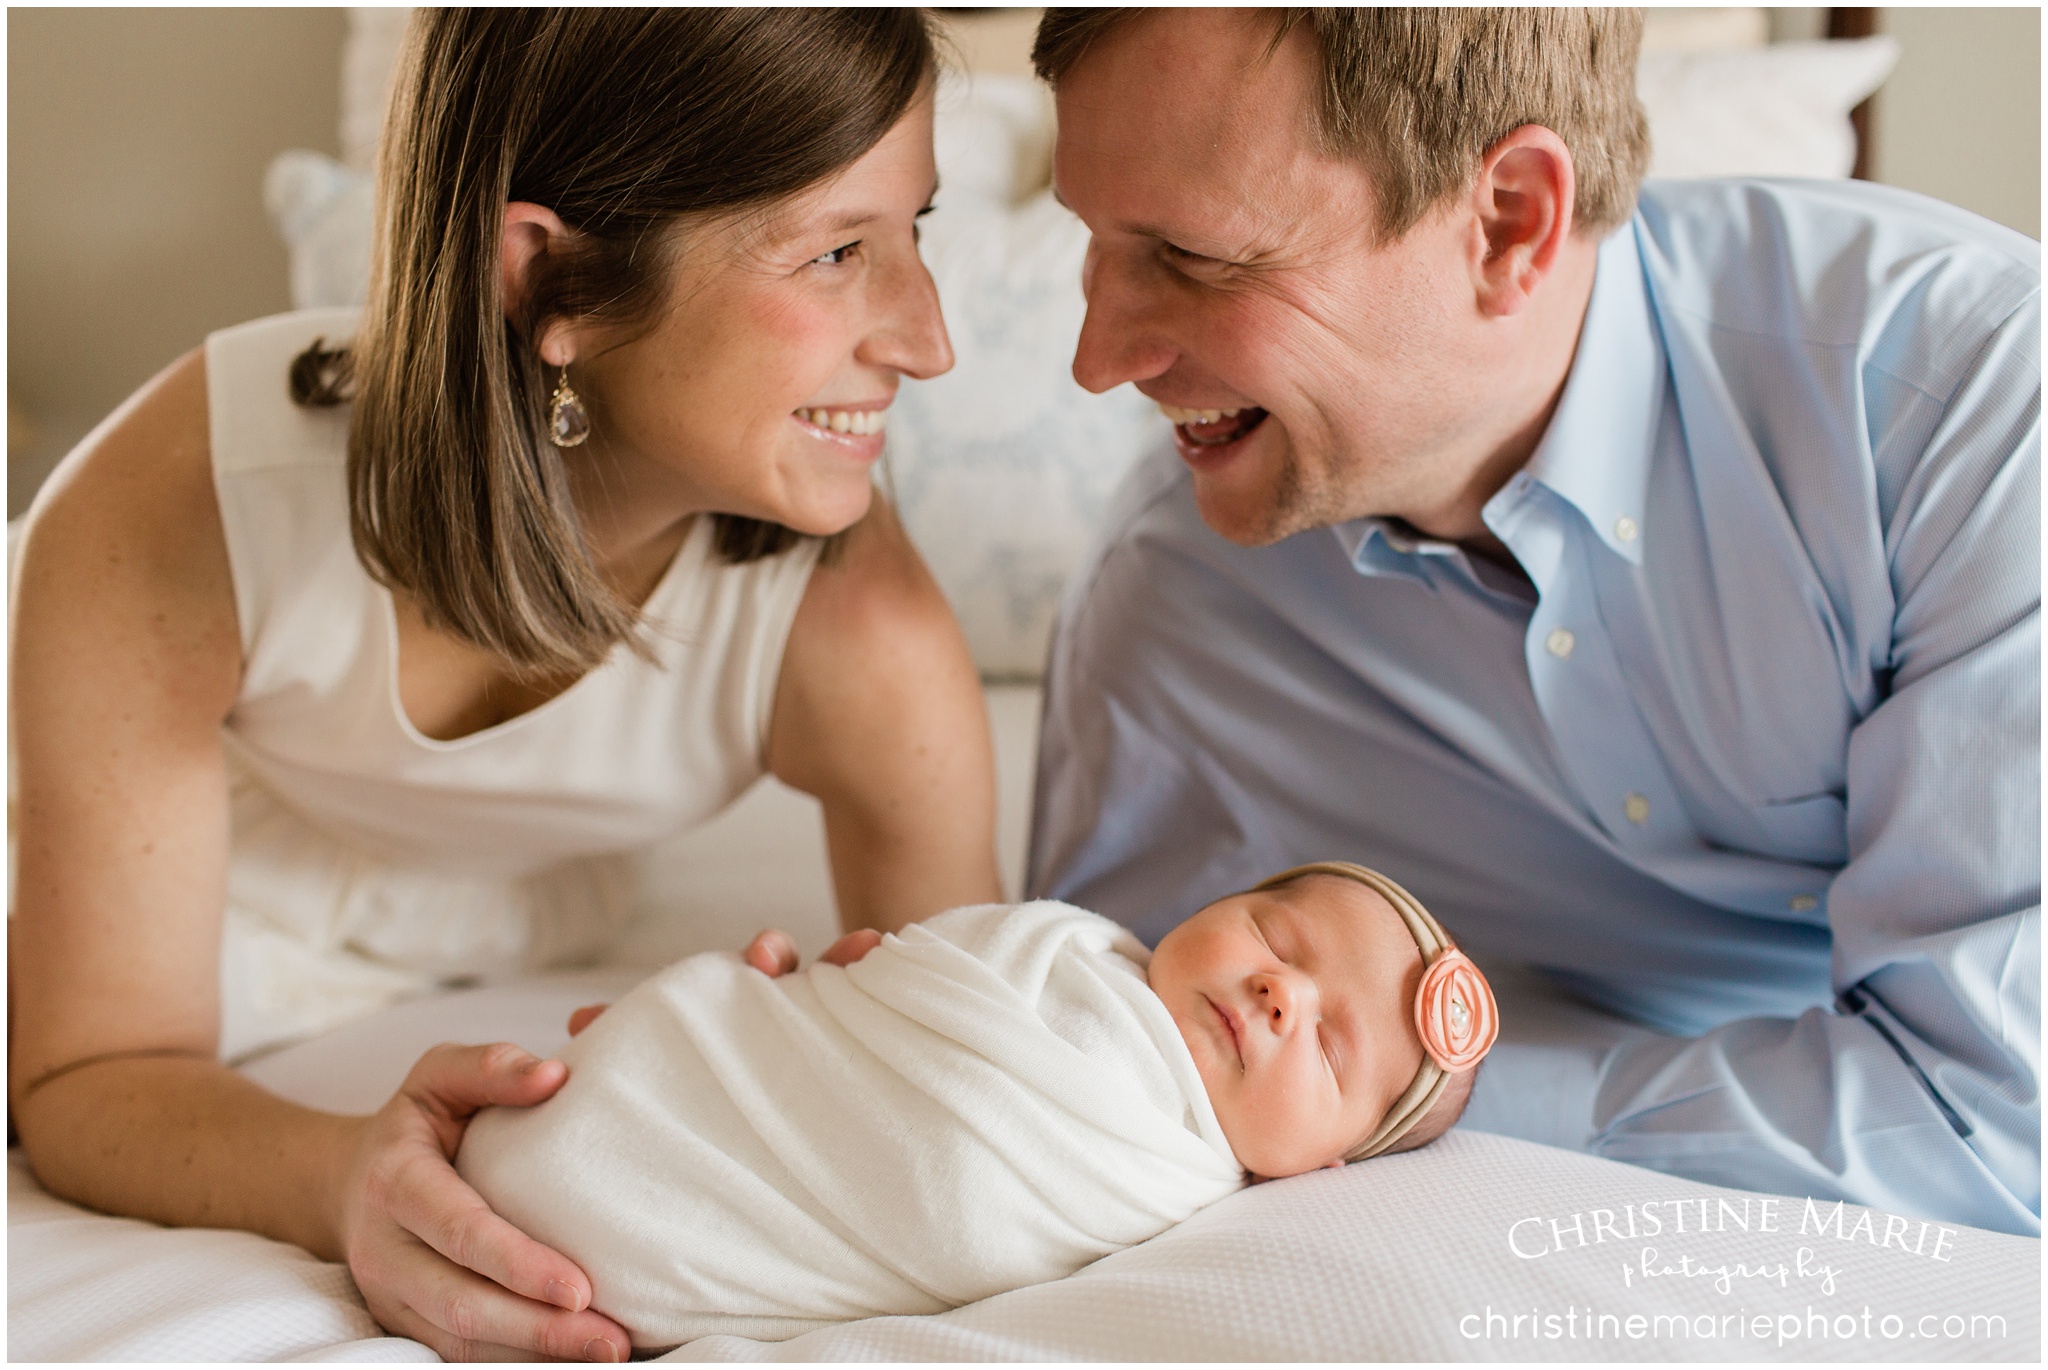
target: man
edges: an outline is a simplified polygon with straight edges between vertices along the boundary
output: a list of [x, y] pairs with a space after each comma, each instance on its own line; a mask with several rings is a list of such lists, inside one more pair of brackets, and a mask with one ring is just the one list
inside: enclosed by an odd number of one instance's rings
[[1033, 891], [1105, 910], [1153, 939], [1205, 902], [1300, 860], [1355, 859], [1393, 874], [1482, 956], [1534, 964], [1579, 999], [1658, 1030], [1622, 1038], [1553, 1139], [1680, 1175], [2030, 1233], [2039, 1232], [2038, 245], [1931, 200], [1854, 183], [1693, 182], [1637, 189], [1648, 141], [1632, 82], [1641, 20], [1633, 11], [1358, 11], [1048, 11], [1034, 57], [1059, 100], [1055, 188], [1093, 232], [1075, 377], [1091, 391], [1133, 382], [1176, 420], [1175, 451], [1140, 464], [1066, 604], [1050, 667], [1030, 879]]

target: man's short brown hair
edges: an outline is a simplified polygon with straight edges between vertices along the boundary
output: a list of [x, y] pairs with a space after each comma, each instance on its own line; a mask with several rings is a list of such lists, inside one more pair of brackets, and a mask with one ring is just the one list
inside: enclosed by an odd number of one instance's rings
[[[1648, 122], [1634, 90], [1643, 14], [1635, 8], [1282, 8], [1260, 12], [1276, 18], [1275, 46], [1298, 25], [1310, 29], [1322, 61], [1316, 126], [1328, 151], [1360, 158], [1374, 175], [1382, 235], [1398, 238], [1436, 206], [1470, 184], [1487, 149], [1516, 128], [1535, 123], [1556, 132], [1570, 150], [1576, 173], [1575, 227], [1596, 231], [1614, 228], [1629, 218], [1649, 153]], [[1055, 87], [1095, 42], [1149, 11], [1139, 8], [1049, 8], [1040, 24], [1032, 54], [1037, 73]]]

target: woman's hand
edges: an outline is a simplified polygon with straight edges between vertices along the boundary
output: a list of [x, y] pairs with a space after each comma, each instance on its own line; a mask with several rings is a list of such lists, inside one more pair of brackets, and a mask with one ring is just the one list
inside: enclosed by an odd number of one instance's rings
[[630, 1353], [630, 1338], [615, 1322], [590, 1310], [591, 1282], [575, 1264], [498, 1217], [451, 1165], [470, 1117], [487, 1105], [530, 1106], [551, 1097], [567, 1079], [567, 1067], [503, 1043], [484, 1047], [437, 1046], [420, 1059], [390, 1103], [362, 1123], [338, 1201], [342, 1253], [372, 1314], [387, 1330], [423, 1342], [447, 1360], [530, 1359], [534, 1353], [574, 1360], [621, 1361]]
[[[781, 930], [769, 929], [757, 935], [743, 952], [743, 961], [771, 978], [778, 978], [797, 969], [800, 960], [793, 939]], [[842, 967], [853, 965], [880, 944], [883, 934], [871, 928], [861, 928], [847, 933], [833, 943], [818, 959], [823, 962]]]
[[[771, 978], [778, 978], [797, 969], [800, 959], [793, 940], [783, 931], [771, 929], [756, 935], [741, 956], [746, 964]], [[834, 942], [819, 958], [823, 962], [843, 967], [857, 963], [881, 942], [883, 934], [873, 929], [862, 928], [845, 934]], [[578, 1035], [605, 1012], [607, 1004], [582, 1006], [571, 1013], [567, 1024], [570, 1037]]]

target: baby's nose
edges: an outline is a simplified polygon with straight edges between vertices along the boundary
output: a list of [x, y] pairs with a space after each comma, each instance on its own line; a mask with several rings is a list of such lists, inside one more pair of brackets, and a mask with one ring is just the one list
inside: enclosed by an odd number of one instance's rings
[[1271, 1030], [1279, 1031], [1291, 1025], [1293, 1019], [1306, 1008], [1306, 1000], [1313, 996], [1313, 988], [1302, 977], [1281, 973], [1266, 973], [1258, 977], [1255, 991], [1259, 1006]]

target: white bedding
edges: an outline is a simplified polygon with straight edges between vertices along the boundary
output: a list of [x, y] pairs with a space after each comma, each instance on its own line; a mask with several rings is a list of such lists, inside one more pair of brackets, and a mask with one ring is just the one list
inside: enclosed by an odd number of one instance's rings
[[[713, 1336], [680, 1348], [671, 1359], [1086, 1359], [1543, 1359], [2038, 1360], [2040, 1348], [2039, 1241], [1969, 1229], [1928, 1227], [1827, 1207], [1828, 1234], [1800, 1233], [1801, 1204], [1773, 1200], [1773, 1231], [1761, 1231], [1763, 1199], [1513, 1139], [1460, 1129], [1426, 1150], [1243, 1190], [1153, 1241], [1110, 1256], [1074, 1276], [928, 1317], [870, 1319], [776, 1343]], [[418, 1343], [379, 1337], [341, 1269], [248, 1234], [166, 1229], [87, 1214], [42, 1194], [14, 1157], [10, 1159], [8, 1352], [13, 1359], [364, 1360], [432, 1359]], [[568, 1009], [617, 991], [625, 975], [585, 974], [483, 988], [404, 1006], [250, 1066], [248, 1073], [300, 1101], [341, 1110], [375, 1105], [425, 1046], [452, 1036], [508, 1038], [545, 1052], [561, 1045]], [[1641, 1272], [1642, 1268], [1786, 1266], [1785, 1284], [1737, 1275], [1724, 1295], [1709, 1278]], [[1572, 1063], [1574, 1048], [1552, 1023], [1549, 1038], [1521, 1049]], [[1587, 1308], [1616, 1319], [1606, 1338], [1579, 1337]], [[1559, 1337], [1529, 1336], [1531, 1315], [1559, 1317]], [[1513, 1251], [1551, 1247], [1554, 1219], [1566, 1248], [1524, 1258]], [[1654, 1203], [1666, 1230], [1650, 1238], [1643, 1205]], [[1697, 1233], [1700, 1205], [1727, 1230]], [[1669, 1228], [1680, 1208], [1688, 1215], [1683, 1236]], [[1631, 1205], [1639, 1237], [1625, 1239]]]
[[[1060, 1280], [929, 1317], [872, 1319], [776, 1343], [709, 1337], [672, 1352], [674, 1359], [1894, 1359], [2038, 1360], [2040, 1242], [1963, 1228], [1931, 1259], [1860, 1240], [1857, 1210], [1844, 1210], [1851, 1241], [1797, 1236], [1798, 1205], [1778, 1204], [1794, 1233], [1727, 1232], [1600, 1243], [1525, 1260], [1508, 1249], [1511, 1224], [1528, 1217], [1590, 1227], [1632, 1203], [1748, 1198], [1753, 1229], [1760, 1200], [1480, 1130], [1571, 1143], [1605, 1053], [1639, 1030], [1557, 998], [1531, 977], [1491, 967], [1504, 1027], [1461, 1129], [1425, 1151], [1244, 1190], [1162, 1236]], [[341, 1268], [250, 1234], [170, 1229], [89, 1214], [45, 1195], [14, 1154], [9, 1157], [8, 1354], [13, 1360], [433, 1360], [419, 1343], [380, 1336]], [[244, 1066], [247, 1075], [298, 1102], [343, 1113], [375, 1110], [426, 1047], [445, 1040], [512, 1040], [544, 1056], [561, 1048], [572, 1008], [616, 997], [650, 968], [701, 949], [739, 947], [764, 921], [787, 927], [810, 957], [832, 937], [826, 870], [814, 802], [764, 784], [716, 823], [658, 851], [650, 863], [648, 909], [621, 952], [630, 965], [468, 990], [401, 1006]], [[994, 687], [988, 695], [997, 744], [1004, 878], [1016, 888], [1037, 718], [1036, 690]], [[1855, 1338], [1772, 1340], [1650, 1336], [1655, 1315], [1777, 1316], [1853, 1318]], [[1834, 1293], [1789, 1275], [1784, 1290], [1751, 1279], [1722, 1296], [1708, 1280], [1633, 1272], [1651, 1247], [1663, 1263], [1795, 1262], [1801, 1246], [1836, 1271]], [[1640, 1314], [1645, 1337], [1600, 1339], [1461, 1336], [1460, 1317], [1559, 1315], [1590, 1307], [1620, 1319]], [[1885, 1315], [1935, 1318], [1933, 1338], [1883, 1335]], [[1970, 1328], [1970, 1317], [2003, 1317], [2003, 1336]], [[1959, 1338], [1940, 1335], [1948, 1317], [1963, 1318]], [[1881, 1241], [1888, 1225], [1879, 1215], [1867, 1231]]]

